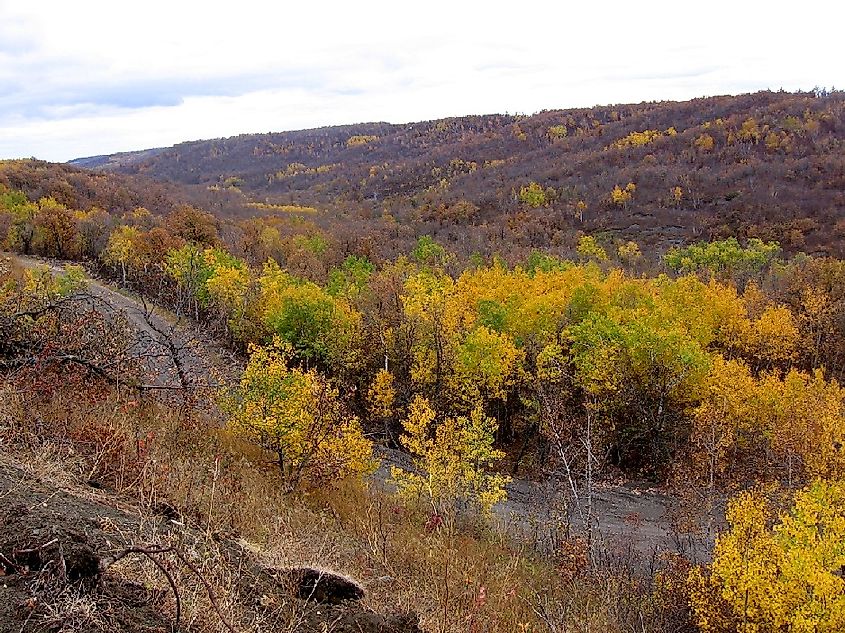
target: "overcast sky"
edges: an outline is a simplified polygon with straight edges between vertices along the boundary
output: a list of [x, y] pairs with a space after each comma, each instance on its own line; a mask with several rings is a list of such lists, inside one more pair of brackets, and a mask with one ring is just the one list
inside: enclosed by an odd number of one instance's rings
[[786, 3], [741, 0], [700, 2], [523, 0], [509, 3], [429, 0], [414, 2], [240, 0], [233, 2], [179, 0], [132, 2], [113, 0], [0, 0], [0, 158], [30, 157], [61, 161], [77, 157], [176, 144], [180, 141], [369, 121], [404, 122], [467, 114], [532, 112], [547, 109], [742, 93], [763, 89], [809, 90], [816, 86], [845, 86], [845, 68], [841, 30], [845, 9], [833, 0]]

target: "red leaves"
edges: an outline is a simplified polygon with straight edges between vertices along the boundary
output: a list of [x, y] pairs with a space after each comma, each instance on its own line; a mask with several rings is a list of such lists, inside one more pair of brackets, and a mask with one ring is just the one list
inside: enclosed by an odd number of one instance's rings
[[433, 513], [425, 523], [425, 529], [427, 533], [432, 533], [440, 528], [443, 524], [443, 517], [437, 513]]

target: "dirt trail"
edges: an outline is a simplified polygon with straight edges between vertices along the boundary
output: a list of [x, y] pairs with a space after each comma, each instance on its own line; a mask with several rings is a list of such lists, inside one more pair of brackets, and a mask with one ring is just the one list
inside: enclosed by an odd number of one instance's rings
[[[157, 386], [164, 390], [180, 388], [184, 386], [215, 388], [231, 384], [239, 378], [244, 366], [240, 358], [205, 332], [190, 319], [178, 317], [122, 289], [117, 289], [89, 276], [86, 293], [90, 298], [90, 306], [107, 314], [123, 314], [137, 337], [127, 354], [140, 360], [147, 384]], [[13, 255], [24, 266], [32, 269], [45, 266], [55, 273], [61, 273], [63, 268], [60, 262]]]
[[[622, 484], [598, 483], [594, 488], [590, 521], [584, 490], [577, 491], [580, 498], [576, 499], [567, 484], [553, 478], [543, 481], [515, 478], [507, 486], [507, 499], [493, 508], [493, 521], [500, 528], [526, 541], [539, 550], [552, 554], [563, 537], [572, 535], [589, 536], [596, 552], [605, 557], [638, 565], [649, 565], [656, 558], [668, 553], [681, 554], [696, 562], [704, 562], [710, 559], [716, 531], [724, 522], [724, 499], [714, 504], [713, 521], [708, 521], [704, 503], [684, 502], [680, 497], [651, 487], [645, 481]], [[394, 449], [380, 448], [379, 453], [381, 464], [374, 477], [380, 485], [391, 490], [390, 467], [396, 466], [413, 471], [413, 462], [407, 454]]]
[[669, 492], [651, 487], [648, 482], [632, 482], [625, 484], [597, 483], [593, 489], [591, 514], [586, 499], [586, 490], [578, 490], [579, 499], [575, 499], [565, 482], [552, 480], [542, 482], [516, 479], [508, 487], [508, 499], [496, 508], [496, 516], [502, 525], [534, 542], [542, 550], [553, 549], [563, 534], [578, 534], [591, 539], [597, 552], [615, 559], [650, 564], [654, 558], [668, 553], [681, 554], [697, 563], [710, 560], [716, 530], [722, 526], [724, 513], [721, 499], [715, 504], [712, 522], [708, 520], [704, 504], [691, 502]]
[[[696, 561], [708, 560], [712, 549], [715, 530], [722, 526], [724, 513], [721, 502], [717, 503], [712, 522], [701, 511], [703, 504], [684, 504], [678, 496], [651, 488], [646, 484], [598, 484], [594, 489], [591, 521], [588, 515], [584, 491], [578, 491], [579, 499], [575, 499], [568, 485], [552, 480], [541, 482], [516, 478], [508, 486], [508, 499], [494, 508], [494, 521], [504, 529], [527, 540], [540, 550], [553, 551], [563, 534], [589, 535], [593, 543], [606, 554], [631, 557], [643, 561], [666, 552], [680, 553]], [[187, 319], [179, 319], [127, 293], [92, 279], [87, 292], [115, 313], [122, 312], [138, 335], [137, 353], [144, 358], [148, 380], [169, 388], [176, 388], [183, 379], [190, 385], [215, 387], [234, 383], [243, 369], [243, 361]], [[378, 485], [390, 487], [390, 465], [412, 468], [408, 455], [396, 450], [381, 448], [378, 453], [383, 463], [373, 476]], [[25, 266], [32, 267], [47, 265], [56, 272], [62, 271], [58, 263], [16, 256]]]

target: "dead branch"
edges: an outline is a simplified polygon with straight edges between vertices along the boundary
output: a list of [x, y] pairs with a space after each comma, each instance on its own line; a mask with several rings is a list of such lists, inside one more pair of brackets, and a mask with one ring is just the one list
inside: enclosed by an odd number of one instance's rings
[[179, 549], [174, 548], [173, 552], [199, 579], [205, 587], [212, 605], [221, 621], [228, 630], [232, 633], [237, 633], [236, 629], [227, 621], [220, 608], [215, 591], [207, 580], [194, 564], [189, 561]]
[[100, 560], [100, 573], [104, 572], [108, 567], [130, 554], [137, 553], [145, 556], [154, 563], [159, 570], [164, 574], [173, 592], [175, 601], [175, 611], [174, 622], [170, 629], [175, 633], [179, 630], [181, 615], [181, 600], [177, 585], [172, 575], [162, 562], [155, 557], [155, 554], [171, 552], [174, 548], [170, 547], [151, 546], [151, 547], [132, 546], [124, 550], [113, 557]]
[[236, 629], [231, 625], [223, 614], [216, 593], [211, 585], [202, 573], [185, 555], [180, 549], [174, 546], [166, 546], [152, 545], [147, 547], [137, 546], [131, 546], [111, 557], [101, 559], [100, 566], [101, 573], [105, 571], [108, 567], [130, 554], [136, 553], [144, 555], [150, 559], [165, 575], [174, 593], [176, 601], [176, 612], [173, 630], [178, 630], [181, 613], [181, 602], [176, 584], [172, 576], [164, 567], [162, 563], [155, 558], [154, 554], [172, 553], [198, 578], [205, 588], [212, 606], [221, 622], [231, 633], [237, 633]]
[[177, 347], [173, 333], [175, 328], [171, 328], [171, 332], [165, 332], [164, 329], [158, 326], [153, 318], [153, 308], [149, 305], [144, 297], [141, 297], [141, 303], [144, 309], [143, 314], [144, 319], [149, 328], [155, 332], [158, 336], [158, 342], [167, 349], [170, 358], [177, 372], [179, 382], [183, 389], [187, 391], [190, 385], [190, 382], [184, 367], [180, 353], [184, 350], [185, 345], [181, 345]]

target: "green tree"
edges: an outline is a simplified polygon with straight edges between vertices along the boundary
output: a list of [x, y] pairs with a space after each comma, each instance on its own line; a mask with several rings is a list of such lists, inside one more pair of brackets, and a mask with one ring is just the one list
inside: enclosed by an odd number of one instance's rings
[[341, 266], [330, 271], [326, 291], [333, 296], [343, 295], [352, 298], [360, 294], [366, 287], [370, 278], [375, 271], [375, 267], [367, 258], [354, 255], [350, 255], [344, 261]]
[[274, 261], [270, 259], [258, 280], [260, 292], [258, 310], [265, 329], [269, 334], [278, 336], [292, 346], [298, 356], [305, 361], [324, 363], [337, 371], [354, 368], [359, 355], [361, 316], [343, 297], [334, 297], [314, 283], [298, 279], [280, 268]]
[[741, 246], [735, 237], [724, 240], [697, 244], [682, 248], [672, 248], [664, 256], [664, 261], [669, 268], [681, 273], [690, 273], [702, 270], [730, 275], [746, 272], [758, 272], [775, 260], [781, 250], [778, 242], [765, 242], [756, 238], [749, 239], [745, 247]]
[[199, 311], [210, 306], [212, 297], [208, 287], [208, 283], [218, 269], [227, 268], [246, 269], [246, 264], [223, 249], [215, 247], [203, 249], [195, 242], [189, 242], [180, 247], [167, 253], [165, 269], [168, 275], [175, 281], [182, 295], [177, 302], [180, 308], [187, 303], [194, 314], [195, 319], [199, 320]]
[[444, 248], [429, 236], [421, 236], [418, 240], [416, 245], [411, 254], [414, 260], [423, 265], [432, 266], [445, 264], [446, 252]]
[[682, 332], [644, 318], [623, 323], [600, 315], [590, 314], [580, 323], [570, 328], [569, 333], [576, 385], [583, 389], [588, 403], [592, 402], [602, 426], [599, 430], [616, 449], [622, 466], [635, 470], [664, 468], [685, 436], [686, 410], [699, 396], [709, 363], [708, 356], [697, 343]]
[[538, 208], [546, 205], [548, 200], [546, 192], [542, 186], [536, 182], [532, 181], [526, 186], [524, 186], [520, 189], [519, 196], [520, 201], [528, 205], [533, 208]]

